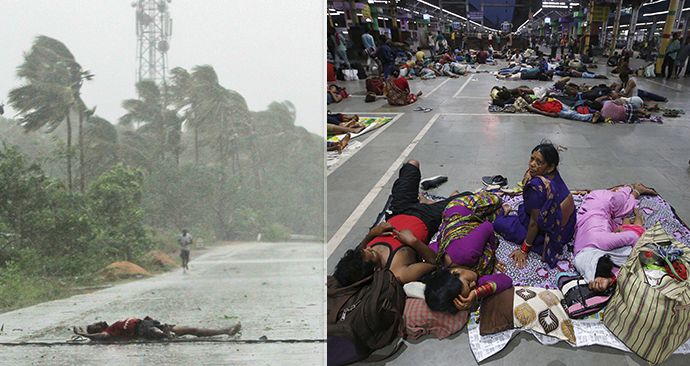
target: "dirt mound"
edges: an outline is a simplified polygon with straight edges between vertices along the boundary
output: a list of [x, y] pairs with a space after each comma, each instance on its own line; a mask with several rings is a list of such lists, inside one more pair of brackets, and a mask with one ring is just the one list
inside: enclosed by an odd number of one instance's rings
[[132, 278], [147, 277], [152, 275], [143, 268], [133, 263], [126, 261], [121, 261], [119, 262], [114, 262], [98, 272], [98, 275], [108, 280], [114, 280], [121, 279]]
[[161, 251], [155, 250], [147, 253], [144, 259], [147, 263], [151, 264], [154, 268], [167, 269], [179, 266], [169, 255]]

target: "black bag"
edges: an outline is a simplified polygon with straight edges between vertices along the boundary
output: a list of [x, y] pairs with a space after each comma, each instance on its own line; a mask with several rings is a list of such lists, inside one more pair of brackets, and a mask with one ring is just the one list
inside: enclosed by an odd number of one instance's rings
[[329, 275], [327, 282], [327, 353], [328, 365], [342, 365], [358, 361], [366, 358], [374, 351], [390, 344], [401, 334], [403, 323], [403, 314], [406, 297], [402, 285], [390, 270], [375, 271], [371, 276], [345, 287], [340, 287], [336, 279]]
[[583, 318], [587, 316], [598, 312], [603, 309], [610, 300], [614, 290], [614, 286], [610, 287], [602, 293], [591, 291], [587, 282], [580, 275], [560, 275], [558, 278], [558, 286], [564, 297], [562, 304], [569, 317], [574, 319]]
[[372, 92], [368, 92], [365, 97], [365, 103], [367, 103], [374, 102], [376, 99], [376, 94]]

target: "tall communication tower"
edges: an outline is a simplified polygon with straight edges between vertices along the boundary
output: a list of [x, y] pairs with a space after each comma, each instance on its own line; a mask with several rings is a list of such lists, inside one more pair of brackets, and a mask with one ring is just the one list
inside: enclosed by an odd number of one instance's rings
[[137, 78], [137, 82], [143, 80], [153, 80], [159, 85], [165, 83], [166, 79], [167, 61], [167, 53], [170, 47], [169, 39], [172, 33], [172, 19], [170, 18], [169, 7], [170, 0], [136, 0], [131, 4], [136, 10], [136, 32], [138, 40], [137, 49], [137, 59], [138, 63]]

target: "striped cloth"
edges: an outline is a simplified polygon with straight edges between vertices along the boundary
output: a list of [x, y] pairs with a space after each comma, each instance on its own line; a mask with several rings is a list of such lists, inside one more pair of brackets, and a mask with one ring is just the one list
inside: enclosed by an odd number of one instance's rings
[[671, 241], [674, 247], [682, 249], [684, 253], [683, 258], [686, 264], [690, 263], [690, 249], [674, 239], [664, 231], [658, 221], [652, 228], [648, 229], [635, 246], [627, 262], [622, 266], [617, 279], [618, 287], [603, 315], [604, 323], [625, 345], [642, 358], [654, 364], [663, 362], [680, 346], [690, 339], [690, 280], [677, 281], [669, 276], [664, 276], [656, 287], [648, 284], [638, 256], [643, 246], [649, 243]]
[[405, 324], [404, 336], [408, 339], [417, 339], [423, 336], [430, 334], [440, 339], [443, 339], [458, 332], [464, 327], [468, 320], [469, 315], [467, 311], [460, 311], [454, 315], [448, 313], [432, 311], [428, 307], [424, 299], [412, 298], [407, 298], [405, 306], [403, 319]]

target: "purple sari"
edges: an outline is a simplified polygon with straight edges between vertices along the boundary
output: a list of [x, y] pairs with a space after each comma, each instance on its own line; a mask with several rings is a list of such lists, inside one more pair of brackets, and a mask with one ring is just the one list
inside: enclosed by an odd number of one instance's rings
[[518, 216], [499, 214], [494, 222], [494, 229], [505, 239], [519, 245], [525, 240], [530, 219], [530, 212], [537, 208], [540, 212], [537, 222], [539, 231], [535, 239], [531, 250], [539, 254], [544, 262], [548, 264], [551, 268], [555, 267], [567, 244], [572, 240], [575, 231], [576, 215], [573, 211], [566, 224], [562, 225], [563, 216], [560, 205], [569, 195], [569, 190], [557, 170], [553, 179], [537, 177], [531, 179], [525, 186], [523, 190], [523, 202], [518, 208]]

